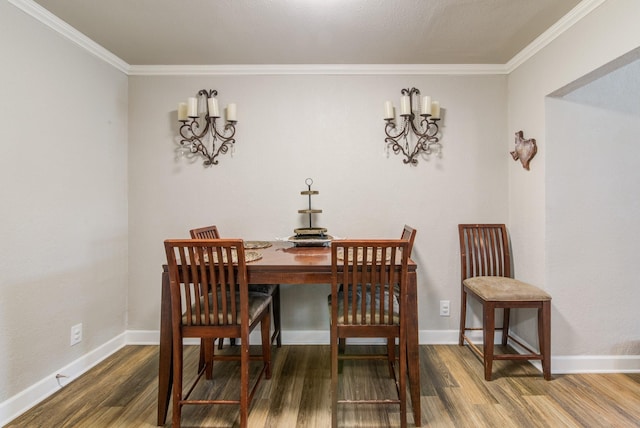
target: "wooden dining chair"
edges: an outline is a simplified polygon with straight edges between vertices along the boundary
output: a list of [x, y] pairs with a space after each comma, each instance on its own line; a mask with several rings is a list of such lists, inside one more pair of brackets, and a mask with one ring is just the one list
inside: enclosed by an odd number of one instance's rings
[[[248, 293], [245, 254], [242, 240], [177, 240], [165, 240], [165, 245], [170, 283], [173, 354], [173, 406], [172, 427], [179, 427], [182, 407], [188, 404], [228, 404], [239, 405], [240, 427], [247, 427], [249, 407], [261, 379], [271, 377], [270, 307], [272, 298], [268, 294]], [[206, 367], [201, 368], [192, 386], [183, 395], [183, 340], [186, 336], [212, 340], [219, 337], [241, 337], [241, 351], [239, 356], [206, 355], [206, 366], [215, 359], [240, 360], [240, 397], [236, 399], [223, 398], [199, 400], [189, 398], [196, 384], [201, 379]], [[262, 339], [262, 354], [258, 356], [249, 356], [250, 334], [259, 323], [261, 327]], [[249, 369], [250, 360], [262, 360], [262, 368], [254, 382], [250, 386]]]
[[[407, 368], [406, 349], [406, 323], [404, 312], [407, 304], [406, 287], [408, 276], [408, 240], [334, 240], [331, 245], [332, 276], [330, 308], [331, 386], [332, 418], [332, 427], [338, 427], [338, 404], [370, 404], [374, 405], [393, 404], [399, 405], [401, 426], [406, 428], [406, 372]], [[346, 397], [348, 388], [340, 398], [338, 392], [339, 361], [354, 359], [382, 359], [387, 361], [395, 382], [397, 395], [393, 398], [367, 397]], [[384, 338], [388, 343], [395, 342], [395, 337], [399, 338], [399, 359], [387, 352], [382, 354], [351, 354], [339, 352], [340, 340], [349, 337]]]
[[[280, 288], [278, 284], [249, 284], [249, 291], [271, 295], [272, 299], [272, 306], [274, 331], [272, 337], [272, 342], [275, 340], [277, 347], [281, 347], [282, 343], [281, 334], [280, 298]], [[195, 239], [217, 239], [221, 237], [216, 226], [214, 225], [208, 226], [189, 230], [191, 237]], [[219, 348], [222, 349], [224, 338], [219, 338]], [[235, 338], [229, 338], [231, 346], [235, 344]]]
[[[411, 256], [412, 251], [417, 231], [417, 230], [410, 226], [405, 225], [401, 234], [400, 239], [409, 241], [407, 252], [409, 259]], [[388, 351], [389, 355], [393, 357], [395, 349], [395, 337], [392, 341], [388, 341]], [[346, 339], [340, 339], [339, 343], [340, 345], [338, 350], [343, 353], [346, 345]], [[395, 294], [399, 294], [397, 289]], [[329, 295], [329, 300], [331, 297]]]
[[[490, 382], [492, 375], [492, 365], [494, 360], [541, 360], [544, 379], [549, 380], [551, 376], [550, 364], [551, 312], [551, 296], [537, 287], [512, 278], [510, 248], [505, 224], [460, 224], [458, 228], [461, 254], [461, 309], [459, 345], [463, 346], [466, 341], [474, 352], [484, 361], [484, 378]], [[534, 351], [509, 334], [510, 310], [518, 308], [537, 308], [539, 352]], [[466, 327], [466, 312], [468, 295], [482, 302], [483, 322], [482, 328]], [[502, 330], [502, 345], [506, 346], [509, 338], [528, 352], [523, 354], [494, 354], [494, 339], [496, 330]], [[483, 350], [474, 344], [466, 332], [470, 330], [483, 330]], [[495, 310], [503, 308], [503, 318], [502, 327], [495, 327]]]
[[221, 237], [217, 228], [218, 227], [214, 225], [204, 227], [192, 229], [190, 230], [190, 234], [191, 238], [196, 239], [220, 239]]

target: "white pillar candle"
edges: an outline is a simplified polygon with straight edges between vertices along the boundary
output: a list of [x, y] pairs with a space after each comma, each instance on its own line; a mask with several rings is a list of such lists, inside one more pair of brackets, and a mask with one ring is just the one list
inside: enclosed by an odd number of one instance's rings
[[439, 119], [440, 117], [440, 105], [438, 101], [433, 101], [431, 105], [431, 114], [433, 119]]
[[408, 96], [402, 96], [401, 99], [401, 115], [411, 115], [410, 97]]
[[187, 121], [188, 111], [187, 103], [181, 102], [183, 103], [179, 103], [178, 110], [178, 120], [181, 121]]
[[429, 96], [424, 96], [422, 102], [421, 110], [421, 114], [424, 115], [431, 114], [431, 97]]
[[216, 118], [220, 117], [219, 110], [218, 102], [216, 98], [212, 97], [208, 99], [208, 113], [209, 117], [213, 117]]
[[236, 104], [234, 103], [229, 103], [226, 109], [226, 120], [229, 121], [237, 121], [237, 117]]
[[394, 109], [393, 105], [391, 101], [387, 101], [385, 102], [384, 111], [384, 119], [393, 119], [394, 117]]
[[197, 117], [198, 115], [198, 99], [195, 97], [189, 97], [188, 100], [188, 116], [191, 117]]

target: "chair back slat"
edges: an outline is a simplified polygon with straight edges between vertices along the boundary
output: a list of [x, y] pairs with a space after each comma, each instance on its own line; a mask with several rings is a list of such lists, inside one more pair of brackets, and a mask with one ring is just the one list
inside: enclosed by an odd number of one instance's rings
[[239, 239], [193, 239], [191, 240], [166, 240], [165, 244], [170, 278], [170, 285], [172, 304], [172, 318], [182, 326], [238, 325], [241, 321], [238, 317], [241, 313], [248, 311], [248, 297], [245, 259], [243, 241]]
[[[332, 317], [338, 325], [391, 325], [398, 324], [400, 307], [398, 300], [402, 298], [397, 292], [404, 293], [408, 269], [408, 256], [409, 240], [333, 240], [332, 245]], [[338, 291], [341, 284], [343, 291]]]
[[483, 276], [498, 276], [511, 277], [511, 272], [510, 251], [505, 224], [459, 224], [459, 233], [461, 253], [461, 272], [462, 280], [472, 277]]

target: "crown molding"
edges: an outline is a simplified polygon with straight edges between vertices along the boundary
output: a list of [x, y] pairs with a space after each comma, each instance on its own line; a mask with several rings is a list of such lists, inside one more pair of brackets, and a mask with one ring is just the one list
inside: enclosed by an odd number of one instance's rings
[[462, 75], [493, 74], [505, 74], [505, 69], [503, 65], [485, 64], [291, 64], [287, 65], [184, 65], [130, 66], [129, 75], [172, 75], [176, 76], [195, 75]]
[[505, 73], [509, 74], [553, 41], [586, 16], [605, 2], [607, 0], [583, 0], [566, 15], [528, 45], [505, 64]]
[[32, 0], [7, 0], [12, 4], [99, 58], [110, 64], [127, 75], [150, 76], [236, 75], [484, 75], [509, 74], [595, 9], [607, 0], [584, 0], [505, 64], [301, 64], [279, 65], [131, 65], [115, 55], [54, 15]]
[[125, 74], [129, 74], [130, 65], [68, 24], [57, 17], [32, 0], [7, 0], [12, 4], [34, 18], [87, 51], [111, 65]]

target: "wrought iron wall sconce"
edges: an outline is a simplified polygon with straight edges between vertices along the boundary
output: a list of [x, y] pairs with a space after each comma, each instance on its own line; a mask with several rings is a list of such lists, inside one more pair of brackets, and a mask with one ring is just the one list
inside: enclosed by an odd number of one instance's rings
[[183, 148], [187, 149], [193, 154], [199, 153], [205, 158], [204, 166], [218, 165], [218, 155], [227, 153], [235, 143], [234, 135], [236, 131], [235, 126], [237, 122], [237, 111], [236, 104], [232, 103], [228, 104], [225, 110], [226, 123], [216, 122], [221, 117], [217, 97], [217, 91], [203, 89], [198, 92], [196, 97], [189, 97], [187, 103], [179, 103], [178, 110], [178, 119], [181, 124], [179, 133], [182, 138], [180, 143]]
[[[423, 96], [419, 115], [414, 114], [414, 96], [417, 100], [415, 105], [418, 106], [420, 91], [416, 88], [401, 89], [402, 94], [400, 108], [401, 124], [396, 126], [395, 109], [391, 101], [385, 101], [384, 120], [386, 121], [385, 132], [387, 136], [385, 140], [387, 148], [391, 147], [395, 154], [402, 153], [405, 157], [403, 163], [413, 165], [418, 164], [418, 156], [422, 153], [429, 155], [435, 150], [440, 151], [441, 147], [438, 136], [439, 128], [437, 123], [440, 119], [440, 105], [438, 101], [431, 101], [431, 96]], [[413, 140], [411, 133], [415, 135], [415, 144], [411, 144], [410, 139]]]

